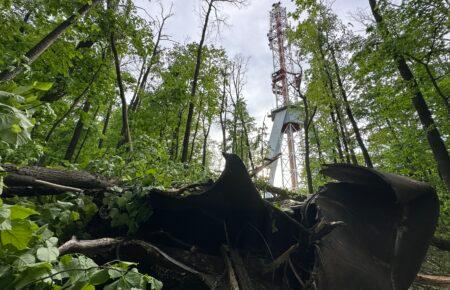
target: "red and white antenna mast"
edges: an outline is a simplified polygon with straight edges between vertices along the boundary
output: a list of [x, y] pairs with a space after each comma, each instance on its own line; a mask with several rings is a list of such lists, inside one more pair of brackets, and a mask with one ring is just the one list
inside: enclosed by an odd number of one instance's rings
[[[286, 34], [288, 26], [286, 8], [282, 7], [280, 2], [274, 4], [270, 14], [270, 27], [268, 35], [269, 44], [273, 57], [272, 89], [276, 99], [276, 108], [272, 111], [271, 116], [274, 123], [269, 142], [270, 151], [269, 158], [272, 158], [281, 153], [281, 167], [283, 186], [293, 189], [298, 189], [299, 183], [298, 165], [297, 161], [295, 140], [294, 136], [299, 131], [300, 127], [298, 112], [294, 107], [297, 102], [297, 97], [291, 95], [290, 85], [295, 83], [295, 75], [293, 72], [293, 67], [290, 49]], [[278, 162], [273, 162], [270, 171], [270, 183], [273, 184], [275, 180], [275, 174]]]

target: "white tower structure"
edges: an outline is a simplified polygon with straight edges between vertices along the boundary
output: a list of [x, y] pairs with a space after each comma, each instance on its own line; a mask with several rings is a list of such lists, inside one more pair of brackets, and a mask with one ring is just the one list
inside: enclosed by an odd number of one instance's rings
[[295, 75], [293, 72], [293, 67], [290, 49], [286, 36], [287, 20], [286, 8], [282, 7], [280, 2], [274, 4], [270, 14], [270, 29], [268, 34], [269, 44], [273, 57], [273, 63], [274, 71], [272, 75], [272, 89], [276, 99], [276, 107], [271, 113], [273, 125], [269, 141], [269, 158], [271, 159], [281, 153], [281, 162], [278, 160], [270, 165], [270, 184], [274, 184], [277, 168], [281, 167], [283, 187], [295, 190], [298, 189], [299, 183], [298, 160], [296, 153], [296, 147], [295, 140], [297, 140], [300, 128], [299, 115], [299, 110], [294, 107], [298, 100], [293, 91], [292, 86], [295, 82]]

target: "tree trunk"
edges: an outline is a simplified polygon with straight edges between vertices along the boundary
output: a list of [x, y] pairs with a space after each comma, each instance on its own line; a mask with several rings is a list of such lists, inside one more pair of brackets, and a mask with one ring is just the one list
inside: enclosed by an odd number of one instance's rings
[[205, 168], [206, 168], [206, 164], [207, 146], [207, 142], [210, 131], [211, 126], [211, 122], [208, 122], [208, 125], [206, 131], [205, 128], [205, 117], [203, 120], [203, 131], [204, 135], [202, 153], [202, 167]]
[[227, 147], [226, 136], [226, 113], [227, 107], [226, 86], [226, 76], [224, 72], [223, 81], [223, 88], [222, 95], [221, 108], [219, 118], [220, 116], [220, 122], [222, 133], [222, 152], [226, 152]]
[[[79, 141], [84, 125], [81, 115], [75, 127], [73, 135], [66, 151], [64, 159], [70, 161], [71, 161], [77, 145]], [[83, 106], [82, 112], [87, 113], [90, 109], [91, 103], [87, 100], [86, 100]]]
[[345, 124], [344, 125], [344, 120], [342, 117], [340, 109], [338, 105], [334, 103], [333, 107], [336, 113], [339, 129], [342, 139], [342, 143], [344, 147], [345, 157], [346, 162], [349, 163], [350, 163], [350, 153], [348, 143], [348, 137], [345, 132], [344, 128]]
[[334, 131], [336, 148], [338, 152], [338, 155], [340, 162], [344, 162], [344, 158], [340, 140], [337, 122], [336, 119], [332, 106], [330, 106], [330, 114], [332, 122], [333, 130]]
[[179, 136], [182, 120], [183, 113], [184, 109], [182, 108], [180, 108], [178, 114], [178, 120], [176, 129], [173, 131], [172, 146], [170, 154], [172, 160], [177, 160], [178, 156], [179, 146]]
[[125, 95], [125, 91], [124, 89], [121, 75], [120, 62], [118, 54], [116, 47], [116, 43], [115, 39], [114, 32], [112, 32], [110, 38], [111, 49], [114, 57], [117, 84], [119, 88], [119, 90], [122, 106], [122, 121], [123, 135], [122, 137], [124, 142], [129, 146], [127, 150], [131, 151], [133, 150], [131, 140], [131, 135], [129, 125], [128, 112], [128, 108]]
[[308, 193], [313, 195], [314, 191], [312, 179], [312, 175], [310, 163], [310, 150], [309, 129], [310, 127], [312, 122], [312, 118], [310, 116], [309, 106], [308, 101], [306, 98], [306, 96], [302, 96], [300, 92], [300, 88], [298, 88], [298, 92], [303, 102], [304, 108], [304, 117], [303, 121], [304, 133], [304, 141], [305, 151], [304, 155], [305, 161], [304, 159], [307, 181]]
[[191, 99], [189, 105], [188, 113], [186, 123], [185, 132], [183, 140], [181, 162], [186, 162], [188, 157], [189, 142], [191, 130], [193, 114], [194, 112], [194, 99], [196, 94], [201, 65], [202, 53], [204, 43], [206, 35], [207, 28], [214, 1], [210, 0], [208, 4], [208, 9], [205, 17], [205, 21], [203, 26], [201, 38], [197, 51], [196, 65], [194, 73], [193, 78], [191, 90]]
[[99, 140], [98, 148], [100, 149], [103, 147], [103, 143], [105, 135], [107, 131], [109, 123], [112, 110], [113, 104], [115, 102], [111, 101], [106, 114], [104, 124], [102, 131], [102, 135]]
[[319, 161], [320, 163], [324, 163], [323, 155], [321, 147], [320, 138], [316, 129], [316, 127], [314, 123], [311, 124], [312, 127], [315, 139], [318, 152], [319, 157]]
[[[428, 142], [433, 153], [435, 160], [437, 163], [438, 170], [448, 190], [450, 190], [450, 158], [446, 147], [437, 128], [431, 113], [413, 74], [406, 62], [405, 58], [396, 51], [393, 56], [396, 62], [399, 73], [406, 83], [409, 89], [413, 95], [412, 102], [417, 112], [428, 140]], [[378, 26], [382, 33], [388, 35], [389, 32], [383, 22], [376, 0], [369, 0], [372, 12]]]
[[93, 123], [94, 123], [97, 117], [97, 116], [100, 106], [97, 106], [97, 108], [94, 113], [94, 115], [92, 119], [92, 122], [88, 128], [86, 133], [81, 144], [80, 145], [79, 149], [75, 158], [74, 161], [76, 163], [84, 147], [86, 141], [89, 136], [91, 130], [92, 124]]
[[[25, 54], [25, 56], [28, 60], [27, 64], [30, 65], [56, 41], [69, 27], [75, 23], [80, 19], [96, 4], [102, 0], [92, 0], [91, 3], [86, 4], [80, 8], [77, 12], [58, 25], [55, 29], [48, 34], [38, 43]], [[24, 70], [24, 66], [20, 64], [11, 70], [6, 70], [0, 73], [0, 82], [4, 81], [8, 81], [13, 79]]]
[[346, 90], [345, 92], [340, 74], [340, 70], [336, 59], [334, 49], [330, 46], [331, 55], [334, 64], [335, 72], [339, 89], [341, 93], [341, 96], [344, 102], [345, 109], [347, 116], [349, 119], [355, 134], [355, 137], [361, 150], [367, 167], [373, 168], [373, 165], [370, 156], [362, 138], [359, 128], [355, 119], [348, 100]]

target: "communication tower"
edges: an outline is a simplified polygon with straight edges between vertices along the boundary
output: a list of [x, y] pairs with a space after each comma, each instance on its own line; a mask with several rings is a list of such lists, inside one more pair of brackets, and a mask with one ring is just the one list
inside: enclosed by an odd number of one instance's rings
[[269, 154], [268, 158], [271, 159], [281, 153], [281, 162], [278, 160], [272, 163], [270, 167], [270, 177], [269, 182], [274, 185], [275, 179], [275, 173], [280, 162], [283, 186], [294, 190], [298, 189], [299, 183], [298, 161], [295, 142], [298, 138], [300, 128], [299, 115], [299, 110], [295, 107], [298, 99], [292, 87], [296, 79], [296, 75], [293, 71], [293, 65], [291, 55], [290, 47], [287, 39], [286, 32], [288, 26], [287, 19], [286, 8], [281, 6], [280, 2], [274, 4], [270, 14], [270, 27], [268, 35], [269, 42], [269, 46], [272, 52], [273, 58], [272, 90], [276, 99], [276, 107], [272, 111], [270, 115], [273, 121], [273, 125], [269, 141]]

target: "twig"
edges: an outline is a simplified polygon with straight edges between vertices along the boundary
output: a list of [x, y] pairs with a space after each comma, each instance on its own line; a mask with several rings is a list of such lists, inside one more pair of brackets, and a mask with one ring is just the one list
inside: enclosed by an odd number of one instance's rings
[[299, 244], [298, 243], [293, 245], [287, 250], [278, 257], [271, 263], [265, 267], [264, 272], [265, 273], [267, 273], [277, 269], [277, 268], [285, 262], [290, 258], [290, 254], [296, 250], [298, 248]]

